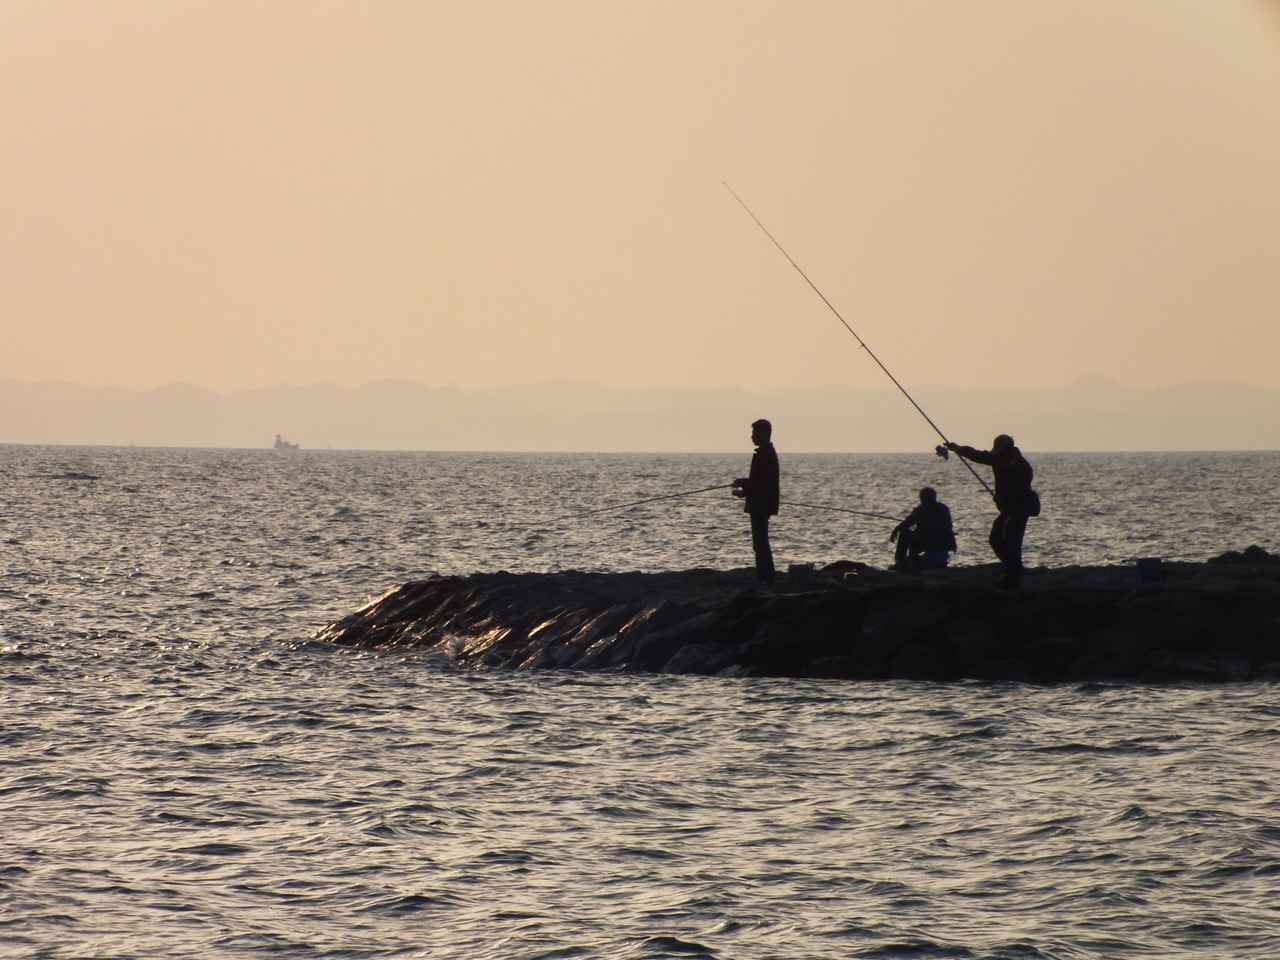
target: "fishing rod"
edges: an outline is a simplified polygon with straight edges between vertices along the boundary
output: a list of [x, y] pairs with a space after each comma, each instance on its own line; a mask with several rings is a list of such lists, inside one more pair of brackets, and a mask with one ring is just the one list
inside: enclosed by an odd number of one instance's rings
[[[733, 483], [680, 492], [597, 509], [581, 513], [561, 516], [536, 524], [540, 525], [628, 509], [632, 507], [660, 501], [684, 497], [719, 490], [733, 488]], [[885, 514], [857, 510], [828, 505], [787, 500], [782, 502], [787, 506], [846, 513], [854, 515], [897, 522], [901, 518]]]
[[599, 514], [624, 510], [641, 505], [684, 497], [717, 490], [731, 489], [734, 484], [722, 484], [693, 490], [678, 492], [600, 508], [574, 514], [570, 514], [552, 518], [535, 524], [526, 524], [530, 526], [539, 526], [548, 525], [572, 519], [578, 519]]
[[[726, 181], [721, 181], [725, 187], [823, 302], [899, 390], [947, 445], [950, 440], [845, 319], [838, 310], [773, 235], [751, 209]], [[966, 458], [957, 453], [959, 458], [988, 493], [994, 498], [994, 491]]]
[[827, 505], [814, 504], [788, 500], [783, 500], [782, 504], [786, 506], [846, 513], [864, 517], [900, 522], [901, 518], [885, 514], [857, 510]]

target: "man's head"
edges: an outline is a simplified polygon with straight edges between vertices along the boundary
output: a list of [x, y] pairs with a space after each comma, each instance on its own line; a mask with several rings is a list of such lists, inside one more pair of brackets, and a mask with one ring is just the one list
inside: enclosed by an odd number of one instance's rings
[[758, 419], [751, 424], [751, 437], [753, 444], [758, 446], [771, 441], [772, 425], [767, 419]]
[[1013, 450], [1015, 445], [1012, 437], [1002, 433], [994, 438], [992, 444], [992, 453], [999, 455], [1007, 454]]
[[926, 486], [919, 491], [919, 498], [922, 505], [926, 505], [936, 503], [937, 499], [937, 494], [934, 488]]

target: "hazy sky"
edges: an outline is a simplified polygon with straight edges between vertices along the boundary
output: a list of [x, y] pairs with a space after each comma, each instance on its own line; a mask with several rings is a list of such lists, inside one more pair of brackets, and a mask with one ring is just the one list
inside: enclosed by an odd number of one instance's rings
[[223, 389], [286, 382], [358, 383], [381, 378], [478, 385], [570, 379], [633, 384], [882, 384], [881, 376], [720, 185], [729, 180], [890, 366], [908, 383], [1018, 385], [1067, 382], [1094, 371], [1136, 385], [1209, 378], [1280, 387], [1280, 14], [1267, 0], [731, 2], [383, 2], [127, 0], [111, 3], [4, 0], [0, 19], [0, 377], [146, 387], [180, 380]]

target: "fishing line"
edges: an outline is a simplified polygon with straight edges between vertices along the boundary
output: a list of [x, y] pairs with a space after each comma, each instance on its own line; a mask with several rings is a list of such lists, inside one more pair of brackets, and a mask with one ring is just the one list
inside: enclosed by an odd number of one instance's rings
[[788, 507], [796, 507], [846, 513], [864, 517], [879, 519], [896, 522], [900, 522], [901, 518], [889, 515], [827, 505], [814, 504], [782, 499], [781, 505]]
[[[722, 181], [724, 186], [818, 296], [885, 374], [941, 438], [946, 443], [951, 443], [943, 432], [845, 319], [838, 310], [773, 235], [745, 202], [727, 182]], [[986, 491], [994, 498], [994, 491], [966, 458], [957, 453], [957, 455]]]
[[[734, 484], [724, 484], [699, 489], [674, 493], [591, 510], [580, 513], [565, 515], [525, 526], [534, 526], [549, 525], [557, 522], [624, 510], [641, 505], [700, 494], [713, 491], [733, 488]], [[780, 501], [784, 506], [845, 513], [870, 518], [899, 522], [901, 518], [890, 515], [822, 504], [817, 504], [788, 500]]]
[[678, 492], [600, 508], [574, 514], [569, 514], [530, 524], [524, 524], [524, 526], [544, 526], [568, 520], [577, 519], [610, 512], [621, 511], [645, 504], [685, 497], [707, 492], [732, 488], [734, 484], [722, 484], [693, 490]]

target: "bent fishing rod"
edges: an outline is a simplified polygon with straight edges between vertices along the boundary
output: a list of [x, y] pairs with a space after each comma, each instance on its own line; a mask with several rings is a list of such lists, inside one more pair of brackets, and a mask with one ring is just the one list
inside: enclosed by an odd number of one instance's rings
[[[580, 513], [565, 515], [525, 526], [543, 526], [563, 521], [607, 513], [623, 511], [634, 507], [656, 502], [691, 496], [712, 491], [734, 488], [735, 484], [722, 484], [689, 491], [685, 491], [604, 507]], [[891, 515], [821, 504], [786, 500], [781, 502], [786, 506], [845, 513], [858, 516], [897, 522], [901, 519]]]
[[859, 516], [896, 522], [900, 522], [901, 518], [885, 514], [851, 509], [827, 505], [809, 503], [787, 500], [782, 500], [781, 505], [788, 507], [797, 507], [811, 509], [845, 513]]
[[[726, 181], [721, 181], [728, 191], [841, 323], [904, 396], [947, 445], [951, 442], [938, 426], [846, 320], [835, 306], [810, 278], [739, 195]], [[957, 453], [959, 458], [987, 492], [994, 498], [994, 491], [966, 458]]]
[[599, 514], [625, 510], [634, 507], [656, 502], [680, 498], [717, 490], [730, 489], [735, 484], [720, 484], [693, 490], [685, 491], [638, 500], [621, 504], [617, 504], [574, 514], [563, 515], [535, 523], [525, 525], [530, 526], [545, 526], [568, 520], [578, 519]]
[[[735, 484], [722, 484], [664, 495], [608, 506], [579, 513], [564, 515], [524, 526], [547, 526], [558, 522], [625, 510], [638, 506], [668, 500], [691, 496], [708, 492], [733, 488]], [[787, 500], [782, 501], [785, 506], [845, 513], [865, 517], [898, 522], [900, 518], [890, 515], [828, 505]]]

